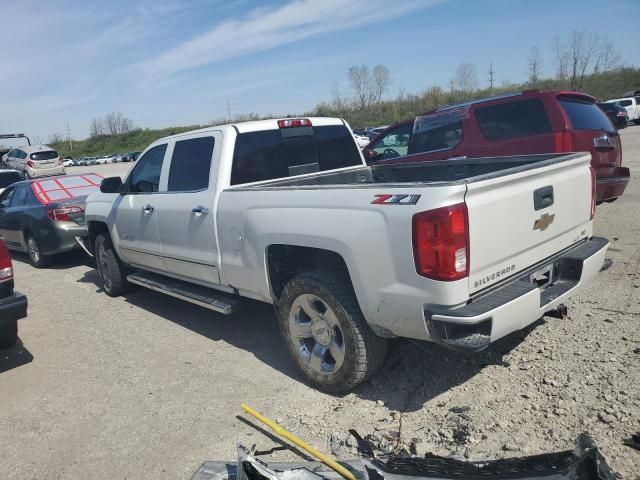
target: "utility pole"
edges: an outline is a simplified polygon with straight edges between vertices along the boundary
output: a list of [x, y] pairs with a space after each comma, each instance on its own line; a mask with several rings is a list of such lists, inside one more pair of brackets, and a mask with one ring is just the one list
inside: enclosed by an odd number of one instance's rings
[[494, 74], [493, 65], [494, 64], [490, 63], [490, 69], [488, 73], [489, 74], [490, 94], [494, 93], [493, 92], [494, 80]]
[[69, 124], [70, 123], [66, 122], [67, 136], [71, 152], [73, 151], [73, 147], [71, 138], [70, 133], [70, 129]]
[[231, 118], [230, 103], [228, 97], [227, 99], [227, 103], [228, 115], [228, 119], [231, 124], [232, 119]]

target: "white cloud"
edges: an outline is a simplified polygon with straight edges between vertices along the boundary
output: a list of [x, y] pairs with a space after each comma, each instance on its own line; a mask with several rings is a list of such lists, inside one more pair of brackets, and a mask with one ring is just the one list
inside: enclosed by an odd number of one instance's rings
[[390, 8], [387, 0], [294, 0], [276, 9], [259, 8], [252, 11], [242, 20], [232, 20], [217, 24], [208, 31], [178, 45], [140, 65], [138, 69], [143, 83], [161, 80], [165, 77], [190, 69], [203, 66], [221, 60], [264, 50], [318, 35], [390, 19], [442, 2], [444, 0], [408, 0], [397, 2]]

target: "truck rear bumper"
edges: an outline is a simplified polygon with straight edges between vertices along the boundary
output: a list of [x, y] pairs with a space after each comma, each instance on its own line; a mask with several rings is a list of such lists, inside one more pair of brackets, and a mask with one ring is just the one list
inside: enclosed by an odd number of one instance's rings
[[0, 325], [4, 326], [15, 322], [20, 319], [27, 317], [27, 308], [28, 304], [26, 296], [18, 292], [14, 292], [11, 296], [1, 299], [0, 300]]
[[[492, 342], [529, 325], [582, 289], [599, 271], [604, 261], [609, 242], [605, 238], [593, 237], [587, 241], [518, 276], [513, 280], [459, 308], [453, 309], [445, 307], [428, 305], [424, 312], [428, 331], [432, 340], [454, 350], [475, 351], [485, 348]], [[551, 283], [541, 286], [533, 281], [531, 277], [536, 277], [540, 283], [548, 278]]]
[[630, 172], [628, 168], [624, 167], [616, 167], [612, 176], [597, 177], [596, 184], [596, 199], [598, 203], [614, 200], [623, 194], [630, 180]]

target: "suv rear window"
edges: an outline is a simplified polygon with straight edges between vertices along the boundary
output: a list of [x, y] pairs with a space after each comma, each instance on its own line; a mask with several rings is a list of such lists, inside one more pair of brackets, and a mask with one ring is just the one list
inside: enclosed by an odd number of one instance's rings
[[39, 161], [40, 160], [47, 160], [54, 159], [58, 157], [58, 153], [52, 150], [50, 151], [36, 152], [31, 154], [30, 157], [33, 160]]
[[617, 103], [622, 107], [624, 107], [631, 106], [633, 102], [630, 100], [622, 100], [618, 102]]
[[253, 132], [239, 134], [236, 140], [231, 178], [231, 184], [235, 185], [281, 178], [308, 173], [361, 165], [362, 160], [356, 144], [349, 129], [342, 125], [301, 127]]
[[487, 140], [498, 140], [529, 136], [551, 132], [551, 126], [543, 104], [539, 98], [524, 100], [477, 108], [474, 113], [483, 136]]
[[604, 112], [593, 103], [588, 101], [575, 98], [563, 97], [559, 97], [559, 102], [571, 121], [572, 128], [576, 130], [596, 130], [615, 131], [614, 127]]

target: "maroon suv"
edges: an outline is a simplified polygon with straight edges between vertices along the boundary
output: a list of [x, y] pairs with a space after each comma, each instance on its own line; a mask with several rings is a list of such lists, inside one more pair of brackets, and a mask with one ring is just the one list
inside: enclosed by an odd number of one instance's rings
[[617, 130], [604, 113], [597, 106], [594, 98], [582, 93], [567, 91], [547, 91], [530, 90], [520, 93], [488, 98], [464, 104], [441, 108], [391, 126], [379, 134], [364, 150], [365, 157], [369, 163], [384, 161], [399, 163], [439, 160], [455, 157], [482, 157], [587, 151], [592, 154], [592, 165], [597, 175], [597, 202], [610, 202], [622, 195], [629, 181], [630, 175], [629, 169], [621, 166], [621, 142]]

